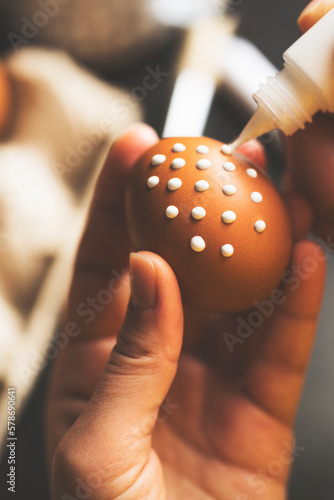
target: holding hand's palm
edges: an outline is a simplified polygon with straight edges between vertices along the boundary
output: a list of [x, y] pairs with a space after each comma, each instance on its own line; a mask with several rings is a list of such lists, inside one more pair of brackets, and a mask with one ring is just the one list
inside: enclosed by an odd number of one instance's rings
[[[158, 256], [145, 252], [131, 257], [132, 293], [129, 309], [122, 327], [129, 298], [129, 277], [121, 272], [127, 265], [130, 246], [127, 235], [123, 208], [126, 177], [135, 160], [157, 139], [151, 130], [144, 127], [130, 133], [114, 146], [98, 184], [88, 224], [79, 252], [69, 303], [68, 320], [78, 322], [82, 332], [72, 339], [56, 361], [48, 413], [50, 456], [55, 453], [53, 469], [53, 498], [79, 498], [133, 500], [145, 499], [192, 500], [202, 499], [233, 500], [261, 499], [278, 500], [285, 498], [287, 478], [292, 461], [292, 427], [311, 349], [320, 305], [325, 269], [324, 258], [319, 248], [310, 242], [299, 243], [294, 250], [293, 264], [301, 266], [310, 258], [316, 262], [316, 269], [293, 287], [287, 283], [280, 296], [281, 305], [273, 307], [273, 314], [247, 339], [238, 338], [236, 318], [203, 315], [185, 308], [185, 323], [183, 340], [183, 310], [176, 278], [167, 264]], [[79, 305], [96, 296], [110, 282], [112, 270], [120, 273], [110, 303], [95, 313], [95, 319], [88, 323], [76, 312]], [[225, 331], [234, 336], [233, 354], [229, 348]], [[263, 162], [259, 151], [256, 160]]]

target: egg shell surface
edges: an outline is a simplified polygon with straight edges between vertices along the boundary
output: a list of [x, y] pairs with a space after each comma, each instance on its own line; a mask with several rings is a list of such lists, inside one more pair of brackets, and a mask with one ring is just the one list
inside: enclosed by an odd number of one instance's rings
[[[265, 174], [240, 154], [227, 155], [222, 152], [223, 143], [209, 138], [178, 138], [164, 138], [148, 150], [139, 160], [131, 172], [126, 199], [127, 220], [131, 239], [136, 251], [147, 250], [156, 253], [165, 259], [174, 271], [179, 283], [183, 299], [194, 307], [213, 312], [234, 312], [249, 309], [269, 296], [278, 286], [288, 265], [292, 247], [291, 227], [288, 214], [280, 194]], [[171, 206], [178, 208], [178, 214], [173, 218], [166, 217], [166, 209]], [[174, 159], [185, 159], [185, 166], [176, 170], [172, 167]], [[203, 191], [197, 191], [198, 181], [206, 181], [210, 186]], [[147, 181], [153, 176], [159, 177], [159, 183], [149, 188]], [[158, 165], [151, 159], [163, 154], [167, 159]], [[184, 145], [184, 151], [176, 151], [172, 151], [175, 144]], [[198, 165], [211, 164], [209, 168], [203, 169], [197, 165], [202, 160], [209, 160]], [[205, 212], [205, 216], [198, 219], [192, 215]]]

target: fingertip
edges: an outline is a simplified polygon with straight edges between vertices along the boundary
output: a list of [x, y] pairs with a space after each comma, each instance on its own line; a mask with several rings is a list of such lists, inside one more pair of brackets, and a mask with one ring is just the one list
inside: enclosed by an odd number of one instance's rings
[[129, 136], [130, 135], [137, 138], [137, 140], [154, 143], [158, 141], [160, 139], [159, 138], [155, 130], [149, 125], [145, 123], [141, 122], [136, 122], [129, 126], [128, 128], [123, 135], [123, 137]]
[[320, 245], [317, 244], [317, 243], [310, 240], [303, 240], [297, 243], [296, 242], [293, 252], [293, 260], [299, 261], [310, 255], [314, 254], [316, 252], [320, 257], [322, 261], [326, 261], [326, 256], [323, 250]]
[[120, 162], [124, 165], [122, 166], [131, 168], [134, 164], [144, 152], [159, 140], [159, 138], [154, 129], [148, 125], [143, 123], [133, 123], [124, 134], [115, 141], [110, 150], [108, 156], [108, 160], [111, 160], [115, 162]]
[[309, 288], [311, 288], [314, 295], [316, 295], [317, 285], [320, 287], [321, 293], [322, 291], [326, 275], [327, 263], [327, 256], [322, 247], [318, 244], [310, 240], [302, 240], [295, 245], [292, 257], [292, 263], [299, 271], [296, 273], [301, 275], [299, 276], [306, 281], [309, 281]]
[[309, 204], [305, 198], [299, 193], [294, 191], [288, 191], [284, 196], [287, 208], [290, 216], [292, 229], [293, 233], [293, 240], [297, 242], [307, 237], [307, 236], [313, 225], [314, 220], [313, 213]]
[[241, 154], [248, 158], [251, 162], [258, 166], [261, 170], [265, 170], [267, 165], [267, 158], [265, 150], [262, 144], [258, 140], [254, 139], [247, 142], [240, 146], [237, 151]]
[[158, 141], [158, 137], [155, 131], [149, 126], [143, 123], [136, 123], [131, 126], [128, 131], [116, 140], [111, 147], [107, 156], [96, 187], [95, 199], [106, 204], [112, 200], [116, 204], [123, 201], [124, 193], [129, 173], [137, 161], [144, 153], [149, 148]]
[[307, 5], [300, 15], [297, 22], [300, 28], [303, 33], [307, 31], [326, 14], [334, 7], [334, 0], [313, 0]]
[[316, 322], [321, 306], [326, 276], [326, 262], [327, 258], [324, 252], [320, 246], [314, 242], [308, 240], [304, 240], [297, 243], [293, 250], [291, 264], [283, 279], [284, 287], [283, 289], [287, 299], [284, 307], [288, 313], [300, 317], [312, 318]]

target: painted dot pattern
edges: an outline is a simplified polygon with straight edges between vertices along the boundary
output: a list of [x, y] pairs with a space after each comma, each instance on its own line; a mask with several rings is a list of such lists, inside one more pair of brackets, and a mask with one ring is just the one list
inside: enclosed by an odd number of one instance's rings
[[180, 143], [176, 143], [176, 145], [175, 143], [172, 149], [173, 152], [182, 152], [186, 150], [186, 148], [184, 144]]
[[166, 216], [170, 219], [173, 219], [177, 217], [179, 213], [178, 207], [170, 205], [172, 206], [167, 207], [167, 208], [165, 212]]
[[[191, 238], [190, 242], [190, 246], [194, 252], [200, 253], [207, 247], [203, 237], [198, 235]], [[222, 213], [221, 219], [225, 225], [233, 224], [237, 218], [237, 214], [231, 210], [227, 210]], [[206, 210], [202, 207], [198, 206], [191, 210], [191, 217], [198, 222], [207, 216]], [[230, 258], [234, 253], [234, 248], [230, 243], [222, 244], [220, 252], [223, 257]], [[167, 186], [168, 190], [173, 192], [179, 189], [182, 185], [182, 180], [179, 178], [173, 178], [168, 181]], [[168, 219], [175, 219], [179, 214], [179, 210], [175, 205], [170, 205], [165, 209], [165, 214]], [[212, 165], [211, 161], [205, 158], [201, 158], [196, 164], [197, 170], [208, 170]], [[206, 180], [198, 180], [194, 186], [195, 190], [200, 193], [208, 190], [210, 186]], [[166, 156], [162, 154], [157, 154], [152, 157], [151, 166], [159, 166], [166, 162]], [[172, 169], [177, 170], [186, 166], [186, 160], [182, 158], [175, 158], [170, 165]], [[227, 196], [232, 196], [236, 194], [237, 190], [235, 186], [231, 184], [227, 184], [222, 187], [223, 193]], [[262, 220], [257, 220], [254, 225], [254, 230], [259, 234], [263, 233], [266, 229], [266, 223]], [[150, 176], [147, 181], [147, 185], [151, 190], [159, 184], [160, 180], [158, 176]], [[225, 161], [222, 166], [225, 171], [232, 173], [236, 171], [236, 167], [234, 163], [230, 161]], [[262, 202], [263, 198], [260, 192], [253, 191], [250, 196], [252, 202], [258, 204]], [[186, 146], [181, 143], [175, 143], [171, 152], [178, 153], [186, 151]], [[209, 153], [209, 147], [199, 144], [196, 149], [197, 154], [205, 155]], [[250, 178], [255, 179], [258, 177], [258, 172], [253, 168], [247, 168], [246, 173]], [[226, 155], [232, 155], [232, 148], [228, 145], [221, 146], [221, 152]]]
[[156, 154], [158, 155], [154, 155], [151, 161], [151, 165], [154, 166], [158, 166], [162, 164], [166, 161], [166, 156], [162, 154]]

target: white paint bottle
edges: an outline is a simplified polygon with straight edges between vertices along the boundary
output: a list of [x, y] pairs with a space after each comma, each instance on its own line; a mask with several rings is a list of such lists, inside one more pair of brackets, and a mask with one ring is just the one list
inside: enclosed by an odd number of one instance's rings
[[268, 78], [267, 83], [261, 84], [259, 89], [253, 96], [258, 106], [257, 110], [240, 135], [230, 146], [232, 152], [245, 142], [276, 129], [282, 130], [285, 135], [291, 135], [299, 129], [305, 128], [305, 122], [311, 122], [314, 114], [319, 111], [328, 112], [334, 112], [334, 9], [332, 9], [308, 31], [303, 35], [283, 54], [285, 68], [274, 77]]

